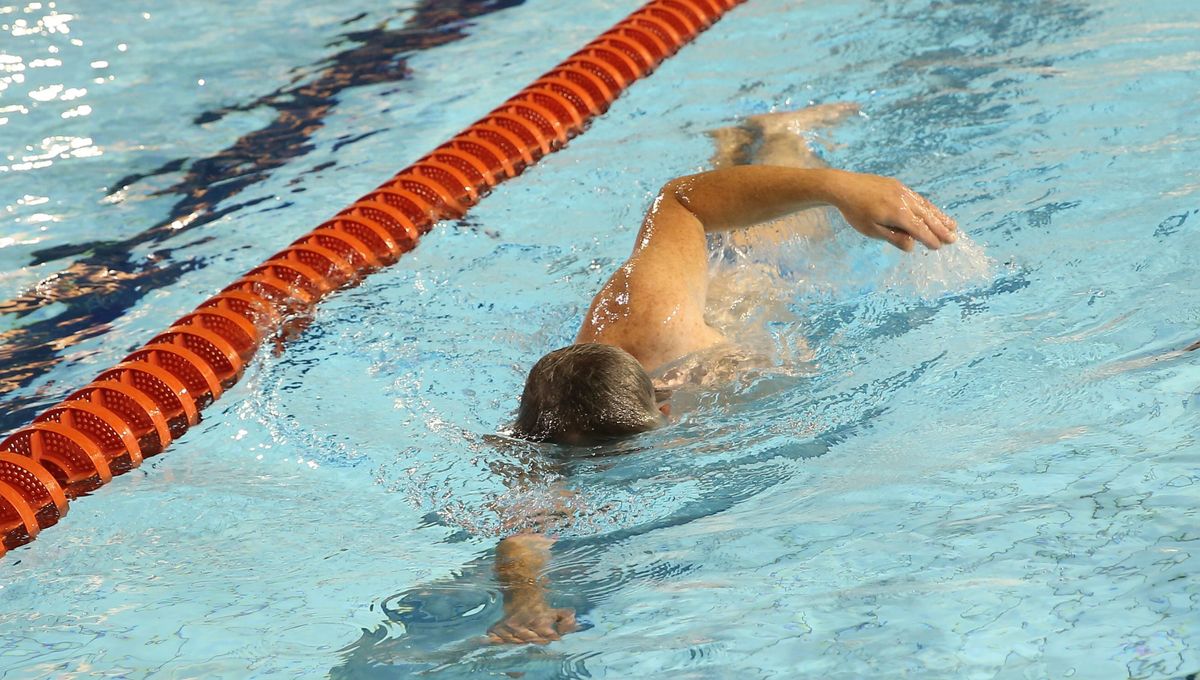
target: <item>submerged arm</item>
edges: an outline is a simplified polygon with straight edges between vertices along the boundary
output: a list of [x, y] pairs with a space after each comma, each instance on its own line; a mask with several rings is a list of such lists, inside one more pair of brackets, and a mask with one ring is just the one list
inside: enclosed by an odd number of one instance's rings
[[[500, 540], [495, 552], [495, 572], [503, 597], [503, 617], [487, 631], [491, 642], [547, 644], [576, 629], [574, 610], [568, 608], [558, 609], [550, 607], [548, 600], [549, 581], [546, 571], [554, 539], [546, 535], [547, 531], [558, 529], [572, 521], [574, 516], [573, 493], [564, 486], [561, 480], [553, 480], [554, 466], [541, 459], [522, 456], [518, 465], [493, 465], [492, 469], [501, 476], [516, 496], [516, 503], [498, 501], [492, 507], [499, 514], [503, 531], [518, 531]], [[543, 497], [536, 489], [549, 489], [551, 497]]]
[[545, 571], [550, 555], [549, 549], [554, 540], [540, 534], [525, 533], [507, 537], [496, 548], [496, 573], [503, 596], [504, 618], [489, 629], [488, 637], [494, 642], [545, 644], [577, 629], [572, 609], [557, 609], [550, 607], [547, 598], [547, 582]]

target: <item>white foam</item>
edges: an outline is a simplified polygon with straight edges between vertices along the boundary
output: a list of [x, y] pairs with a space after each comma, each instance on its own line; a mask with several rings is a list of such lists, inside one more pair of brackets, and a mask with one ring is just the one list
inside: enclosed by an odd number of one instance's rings
[[[841, 297], [867, 290], [879, 290], [906, 297], [931, 299], [985, 285], [995, 277], [996, 262], [988, 257], [983, 247], [960, 230], [957, 242], [933, 252], [918, 245], [915, 251], [907, 254], [879, 241], [866, 239], [847, 225], [834, 211], [810, 212], [757, 227], [764, 236], [736, 237], [720, 234], [711, 242], [709, 312], [718, 328], [731, 296], [744, 307], [765, 307], [768, 312], [788, 303], [814, 297]], [[771, 235], [781, 231], [797, 234], [782, 241]]]
[[962, 232], [954, 244], [935, 251], [923, 250], [898, 256], [893, 265], [883, 272], [881, 287], [894, 293], [928, 299], [966, 290], [989, 281], [994, 277], [996, 264], [985, 252], [983, 248]]

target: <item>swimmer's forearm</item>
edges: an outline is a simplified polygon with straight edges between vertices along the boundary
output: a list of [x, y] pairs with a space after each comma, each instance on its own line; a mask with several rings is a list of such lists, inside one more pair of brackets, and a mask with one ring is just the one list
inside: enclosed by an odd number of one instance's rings
[[673, 198], [694, 214], [708, 232], [731, 230], [766, 222], [809, 208], [835, 204], [838, 185], [846, 181], [852, 173], [831, 169], [806, 169], [774, 166], [749, 165], [725, 168], [674, 179], [664, 187], [664, 198]]
[[497, 547], [495, 571], [504, 597], [505, 607], [526, 604], [532, 601], [544, 601], [546, 589], [544, 571], [550, 556], [549, 548], [554, 541], [540, 534], [519, 534], [503, 539]]
[[887, 241], [907, 252], [918, 241], [931, 250], [957, 240], [957, 223], [928, 200], [892, 178], [832, 169], [804, 169], [770, 166], [737, 166], [676, 179], [665, 186], [663, 199], [676, 201], [693, 215], [707, 232], [737, 229], [772, 220], [808, 208], [824, 205], [835, 206], [851, 226], [866, 236]]
[[550, 558], [549, 549], [554, 541], [544, 535], [527, 533], [504, 538], [497, 548], [496, 571], [503, 595], [503, 618], [488, 629], [488, 639], [493, 642], [506, 643], [528, 643], [545, 644], [577, 629], [573, 610], [568, 608], [551, 608], [547, 600], [546, 567]]

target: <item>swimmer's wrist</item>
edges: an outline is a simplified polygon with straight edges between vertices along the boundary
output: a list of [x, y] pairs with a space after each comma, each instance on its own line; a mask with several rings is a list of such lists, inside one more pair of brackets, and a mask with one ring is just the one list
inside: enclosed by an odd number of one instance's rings
[[545, 596], [546, 585], [544, 571], [549, 558], [549, 546], [554, 542], [544, 536], [533, 534], [519, 534], [502, 540], [496, 550], [496, 573], [501, 587], [505, 608], [527, 608], [546, 605]]
[[819, 200], [844, 212], [849, 203], [846, 190], [853, 181], [857, 173], [831, 168], [819, 169], [813, 187], [815, 195]]
[[530, 583], [528, 584], [509, 584], [502, 587], [503, 602], [506, 609], [527, 609], [544, 606], [548, 606], [546, 598], [546, 586], [541, 583]]

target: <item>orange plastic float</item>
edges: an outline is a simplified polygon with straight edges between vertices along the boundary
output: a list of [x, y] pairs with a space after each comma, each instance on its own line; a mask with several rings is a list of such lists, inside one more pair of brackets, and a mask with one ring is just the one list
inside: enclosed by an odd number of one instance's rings
[[141, 464], [144, 457], [156, 454], [199, 420], [199, 412], [237, 381], [261, 342], [278, 334], [290, 315], [307, 309], [331, 291], [355, 283], [372, 270], [394, 263], [440, 220], [460, 217], [495, 185], [516, 175], [581, 132], [633, 82], [645, 76], [741, 0], [654, 0], [630, 15], [472, 125], [214, 295], [84, 387], [0, 442], [0, 554], [32, 539], [67, 513], [68, 498], [80, 495]]

